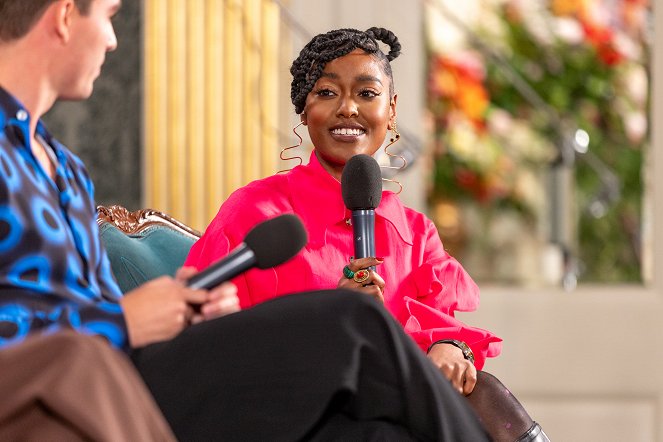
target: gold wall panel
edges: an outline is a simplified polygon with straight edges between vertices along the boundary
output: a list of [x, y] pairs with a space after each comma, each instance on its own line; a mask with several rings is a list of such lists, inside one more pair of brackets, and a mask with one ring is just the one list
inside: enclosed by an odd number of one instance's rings
[[145, 0], [144, 83], [145, 99], [144, 206], [163, 211], [198, 229], [203, 229], [230, 193], [246, 183], [275, 173], [279, 147], [276, 126], [278, 121], [278, 61], [280, 22], [278, 6], [267, 0]]

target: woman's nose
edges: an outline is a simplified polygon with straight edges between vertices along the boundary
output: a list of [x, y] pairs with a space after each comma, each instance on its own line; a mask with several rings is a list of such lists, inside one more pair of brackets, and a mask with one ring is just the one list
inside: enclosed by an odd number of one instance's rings
[[357, 104], [355, 100], [349, 97], [343, 98], [340, 99], [339, 106], [337, 111], [337, 115], [348, 118], [358, 115], [358, 109]]

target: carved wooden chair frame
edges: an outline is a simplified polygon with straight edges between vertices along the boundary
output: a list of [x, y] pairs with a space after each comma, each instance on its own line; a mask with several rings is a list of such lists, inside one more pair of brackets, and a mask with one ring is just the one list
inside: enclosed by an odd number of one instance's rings
[[141, 209], [132, 212], [120, 205], [115, 205], [107, 206], [99, 205], [97, 208], [97, 223], [100, 225], [105, 222], [110, 223], [126, 234], [137, 234], [151, 226], [166, 226], [194, 239], [200, 238], [201, 233], [168, 215], [162, 212], [151, 209]]

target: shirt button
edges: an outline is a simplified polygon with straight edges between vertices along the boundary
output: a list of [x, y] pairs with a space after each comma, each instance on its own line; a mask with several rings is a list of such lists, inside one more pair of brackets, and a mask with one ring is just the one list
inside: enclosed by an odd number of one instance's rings
[[28, 113], [24, 110], [22, 109], [17, 112], [16, 117], [19, 121], [24, 121], [28, 119]]

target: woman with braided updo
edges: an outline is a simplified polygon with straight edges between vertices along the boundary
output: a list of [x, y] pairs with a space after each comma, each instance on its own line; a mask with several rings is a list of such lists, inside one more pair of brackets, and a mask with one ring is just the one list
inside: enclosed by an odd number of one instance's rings
[[[375, 210], [375, 243], [377, 257], [353, 259], [353, 232], [341, 194], [341, 174], [348, 160], [358, 154], [374, 155], [384, 142], [388, 131], [395, 131], [397, 101], [390, 62], [399, 56], [401, 47], [396, 36], [385, 28], [371, 28], [366, 31], [340, 29], [316, 36], [303, 48], [292, 66], [291, 100], [308, 131], [314, 147], [308, 165], [300, 165], [285, 174], [279, 174], [253, 182], [233, 193], [222, 206], [202, 237], [191, 249], [186, 264], [202, 269], [227, 254], [242, 241], [248, 231], [258, 223], [282, 213], [297, 213], [308, 230], [309, 242], [303, 251], [290, 261], [274, 269], [249, 271], [235, 279], [242, 307], [248, 307], [277, 296], [309, 290], [338, 287], [358, 290], [382, 302], [460, 394], [470, 395], [477, 382], [477, 370], [484, 365], [485, 359], [500, 354], [501, 340], [490, 332], [465, 325], [454, 317], [455, 311], [473, 311], [479, 305], [478, 288], [458, 262], [445, 251], [434, 224], [422, 214], [404, 206], [394, 192], [383, 191], [381, 203]], [[492, 435], [499, 440], [514, 440], [529, 427], [519, 430], [515, 422], [506, 427], [518, 431], [504, 438], [493, 430]], [[390, 48], [383, 53], [379, 42]]]

